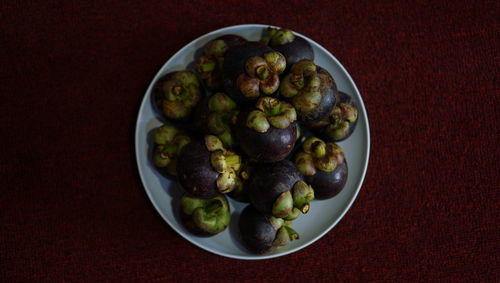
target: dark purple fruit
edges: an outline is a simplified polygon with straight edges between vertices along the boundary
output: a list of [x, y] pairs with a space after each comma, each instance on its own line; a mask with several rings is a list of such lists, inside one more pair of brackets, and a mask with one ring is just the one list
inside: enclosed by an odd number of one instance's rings
[[291, 66], [302, 59], [306, 59], [314, 61], [314, 53], [311, 45], [303, 38], [294, 34], [291, 30], [285, 29], [277, 29], [269, 27], [261, 41], [263, 43], [270, 46], [270, 47], [284, 55], [286, 59], [287, 66]]
[[314, 190], [315, 199], [327, 199], [335, 196], [342, 191], [347, 181], [348, 175], [348, 171], [347, 162], [342, 148], [334, 143], [326, 143], [320, 139], [315, 137], [310, 137], [302, 144], [302, 151], [298, 152], [295, 157], [295, 163], [300, 171], [305, 177], [306, 182], [312, 186]]
[[288, 98], [292, 105], [296, 108], [299, 121], [305, 124], [309, 124], [323, 119], [331, 112], [336, 102], [337, 94], [337, 88], [334, 80], [328, 71], [316, 65], [310, 60], [304, 59], [294, 64], [291, 68], [289, 73], [284, 77], [280, 86], [280, 94], [284, 97]]
[[250, 252], [257, 254], [263, 254], [271, 252], [277, 248], [287, 245], [292, 240], [299, 238], [298, 234], [290, 227], [290, 223], [288, 223], [282, 219], [264, 215], [257, 210], [252, 205], [248, 205], [242, 212], [239, 219], [239, 227], [243, 244]]
[[191, 138], [175, 127], [170, 125], [164, 125], [154, 130], [154, 142], [155, 144], [152, 158], [153, 162], [160, 172], [168, 176], [177, 176], [176, 168], [178, 156], [184, 147], [191, 142]]
[[316, 199], [328, 199], [333, 197], [340, 193], [345, 186], [347, 181], [348, 171], [347, 160], [342, 163], [337, 165], [333, 171], [329, 172], [325, 172], [319, 169], [314, 176], [306, 176], [305, 178], [308, 183], [314, 188], [314, 192]]
[[225, 53], [222, 74], [223, 87], [227, 94], [238, 102], [244, 102], [254, 100], [258, 98], [262, 95], [270, 95], [274, 93], [278, 90], [280, 82], [279, 75], [286, 69], [286, 61], [284, 56], [280, 53], [258, 42], [248, 42], [230, 49]]
[[181, 199], [180, 214], [182, 223], [191, 233], [202, 236], [212, 236], [225, 230], [229, 224], [231, 218], [229, 205], [226, 198], [222, 195], [209, 199], [194, 198], [186, 193]]
[[305, 213], [309, 210], [309, 204], [314, 198], [314, 193], [311, 187], [306, 184], [303, 180], [303, 175], [291, 161], [287, 160], [283, 160], [278, 162], [261, 164], [255, 168], [250, 185], [250, 195], [251, 203], [262, 213], [276, 217], [291, 220], [297, 218], [300, 212]]
[[216, 93], [211, 96], [205, 98], [198, 106], [194, 118], [195, 127], [198, 132], [204, 135], [215, 135], [223, 142], [225, 146], [231, 148], [235, 146], [235, 143], [231, 128], [236, 122], [237, 115], [239, 112], [236, 104], [230, 97], [223, 93]]
[[312, 130], [319, 134], [327, 141], [338, 142], [346, 139], [352, 135], [358, 120], [358, 108], [356, 103], [348, 94], [338, 91], [337, 103], [328, 116], [320, 121], [311, 124]]
[[245, 153], [255, 161], [260, 162], [273, 162], [281, 160], [287, 157], [292, 150], [297, 139], [297, 129], [295, 121], [296, 117], [295, 109], [289, 104], [270, 97], [262, 97], [257, 102], [254, 110], [240, 113], [235, 130], [235, 137], [241, 148]]
[[178, 121], [185, 121], [189, 119], [193, 111], [203, 96], [203, 93], [196, 75], [190, 71], [179, 71], [175, 72], [169, 73], [161, 77], [154, 85], [152, 92], [153, 103], [157, 112], [166, 120], [175, 122]]
[[205, 84], [207, 88], [213, 91], [222, 90], [222, 69], [224, 54], [232, 47], [243, 44], [246, 40], [240, 36], [234, 35], [223, 35], [213, 40], [206, 45], [204, 49], [204, 54], [199, 59], [196, 64], [196, 71]]
[[234, 189], [238, 182], [238, 172], [240, 168], [241, 158], [232, 151], [225, 149], [219, 138], [209, 135], [200, 141], [195, 141], [184, 147], [177, 161], [177, 170], [178, 178], [180, 183], [187, 193], [194, 197], [207, 199], [215, 197], [221, 193], [227, 193]]

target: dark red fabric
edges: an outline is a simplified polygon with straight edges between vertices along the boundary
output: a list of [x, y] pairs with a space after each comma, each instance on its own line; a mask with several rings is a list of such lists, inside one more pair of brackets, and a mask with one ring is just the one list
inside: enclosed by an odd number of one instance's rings
[[[499, 1], [272, 1], [232, 1], [227, 3], [204, 1], [151, 1], [95, 1], [101, 4], [67, 1], [2, 1], [0, 11], [0, 119], [1, 123], [0, 281], [107, 281], [230, 280], [234, 282], [261, 279], [283, 282], [352, 281], [499, 281], [499, 106]], [[305, 249], [287, 256], [263, 261], [239, 261], [214, 255], [194, 246], [175, 233], [159, 216], [145, 194], [136, 168], [133, 138], [137, 113], [146, 88], [157, 71], [174, 52], [198, 36], [221, 27], [245, 23], [263, 23], [288, 27], [312, 38], [332, 52], [344, 65], [357, 83], [366, 104], [371, 128], [372, 148], [367, 177], [358, 198], [344, 219], [322, 239]]]

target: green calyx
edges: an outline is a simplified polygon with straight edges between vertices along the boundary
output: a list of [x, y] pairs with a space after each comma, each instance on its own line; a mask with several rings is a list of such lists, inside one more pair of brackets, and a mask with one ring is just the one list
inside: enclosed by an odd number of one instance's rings
[[288, 221], [291, 221], [297, 219], [298, 217], [301, 213], [301, 212], [298, 208], [294, 207], [292, 210], [292, 212], [288, 214], [288, 215], [283, 218], [284, 219]]
[[218, 150], [226, 151], [222, 142], [218, 137], [212, 135], [208, 135], [204, 137], [205, 145], [209, 152], [210, 151], [212, 152]]
[[311, 186], [310, 186], [303, 181], [298, 181], [294, 186], [292, 190], [292, 195], [294, 202], [294, 208], [298, 209], [299, 211], [303, 213], [307, 213], [309, 211], [310, 207], [310, 202], [315, 199], [314, 198], [314, 192]]
[[245, 72], [238, 77], [237, 82], [237, 87], [246, 98], [255, 98], [259, 96], [260, 92], [269, 95], [277, 91], [280, 84], [279, 75], [286, 69], [286, 59], [281, 53], [274, 51], [273, 52], [265, 53], [262, 57], [258, 56], [253, 56], [248, 59], [245, 64]]
[[304, 181], [298, 181], [291, 189], [280, 194], [274, 202], [271, 213], [274, 217], [278, 218], [282, 218], [285, 220], [293, 220], [297, 218], [300, 213], [307, 213], [310, 207], [310, 203], [314, 198], [314, 192], [311, 186], [307, 185]]
[[194, 198], [186, 195], [181, 198], [181, 208], [184, 213], [190, 216], [195, 226], [202, 230], [211, 234], [215, 234], [221, 232], [229, 225], [230, 219], [230, 211], [228, 203], [224, 196], [220, 196], [210, 199], [206, 199]]
[[236, 103], [224, 93], [217, 93], [212, 95], [208, 101], [208, 106], [210, 113], [208, 116], [207, 126], [210, 132], [215, 135], [221, 139], [225, 146], [232, 147], [234, 144], [234, 140], [232, 136], [231, 130], [231, 126], [236, 122], [236, 118], [238, 113]]
[[245, 97], [251, 99], [259, 97], [260, 93], [260, 81], [259, 79], [255, 77], [251, 77], [245, 74], [241, 74], [237, 79], [237, 86], [238, 88]]
[[[196, 71], [200, 74], [204, 74], [209, 73], [215, 70], [217, 66], [217, 61], [214, 59], [210, 57], [205, 56], [201, 56], [199, 60], [196, 65]], [[206, 78], [203, 76], [202, 76], [202, 77]]]
[[299, 234], [287, 223], [285, 221], [277, 231], [275, 238], [273, 241], [272, 245], [275, 247], [281, 247], [285, 246], [290, 243], [290, 241], [297, 239], [299, 239]]
[[240, 181], [239, 178], [238, 173], [241, 167], [241, 157], [234, 152], [230, 150], [226, 150], [223, 145], [221, 140], [218, 137], [211, 135], [205, 137], [205, 144], [208, 150], [211, 152], [210, 157], [210, 162], [212, 167], [215, 171], [219, 173], [216, 183], [218, 189], [220, 193], [227, 193], [233, 190], [237, 186]]
[[282, 45], [293, 42], [295, 38], [295, 37], [292, 31], [288, 29], [278, 29], [269, 27], [267, 30], [266, 35], [262, 38], [261, 42], [267, 45], [274, 46]]
[[347, 121], [351, 123], [352, 123], [356, 121], [358, 116], [358, 112], [357, 108], [350, 104], [341, 103], [338, 107], [340, 108], [342, 114], [342, 118]]
[[199, 101], [201, 97], [201, 91], [199, 82], [195, 74], [190, 71], [181, 71], [174, 73], [170, 79], [164, 82], [161, 88], [164, 96], [161, 107], [164, 114], [168, 117], [174, 119], [179, 119], [184, 118], [190, 115], [192, 111]]
[[304, 142], [302, 146], [304, 151], [311, 154], [315, 157], [318, 158], [322, 158], [326, 153], [326, 143], [320, 139], [315, 137], [311, 137], [304, 141]]
[[341, 140], [345, 138], [349, 133], [351, 125], [349, 124], [356, 122], [358, 115], [358, 110], [353, 104], [343, 103], [338, 104], [340, 105], [335, 106], [329, 116], [329, 123], [324, 131], [326, 135], [334, 140]]
[[292, 213], [293, 207], [293, 199], [292, 195], [290, 191], [286, 191], [282, 193], [281, 193], [275, 201], [272, 208], [272, 215], [275, 217], [279, 218], [283, 218]]
[[204, 51], [206, 56], [213, 57], [217, 58], [223, 56], [228, 49], [228, 45], [222, 40], [218, 39], [220, 40], [214, 40], [209, 43], [206, 47]]
[[176, 128], [170, 125], [163, 125], [155, 130], [154, 135], [154, 140], [156, 145], [154, 150], [153, 157], [153, 161], [156, 166], [160, 168], [164, 168], [170, 174], [174, 176], [176, 175], [176, 162], [179, 155], [181, 151], [186, 145], [190, 143], [191, 139], [186, 135]]
[[222, 40], [213, 40], [205, 47], [204, 54], [196, 63], [195, 68], [197, 73], [204, 82], [207, 87], [212, 90], [218, 89], [220, 86], [220, 78], [218, 78], [221, 69], [222, 63], [222, 59], [224, 54], [228, 48], [227, 44]]
[[255, 106], [258, 109], [251, 111], [246, 120], [246, 126], [258, 132], [262, 133], [266, 132], [272, 126], [279, 129], [283, 129], [287, 127], [296, 120], [296, 112], [294, 107], [290, 104], [271, 97], [262, 97], [257, 102]]
[[264, 59], [267, 63], [272, 72], [279, 74], [283, 73], [286, 68], [286, 59], [281, 53], [277, 52], [270, 52], [264, 54]]
[[234, 171], [238, 171], [241, 165], [241, 160], [240, 156], [231, 151], [216, 150], [212, 152], [210, 158], [211, 164], [215, 171], [222, 173], [228, 171], [228, 169], [232, 169]]
[[345, 138], [349, 133], [350, 127], [349, 123], [345, 121], [344, 121], [337, 123], [328, 125], [325, 129], [325, 133], [326, 135], [334, 140], [341, 140]]
[[341, 147], [333, 143], [326, 143], [320, 139], [315, 137], [310, 137], [303, 143], [302, 150], [295, 157], [295, 163], [298, 169], [306, 176], [311, 176], [316, 174], [316, 170], [320, 170], [326, 172], [331, 172], [340, 164], [344, 162], [344, 153]]
[[236, 104], [230, 97], [223, 93], [215, 93], [215, 94], [211, 96], [208, 102], [208, 106], [210, 111], [219, 113], [222, 112], [227, 112], [233, 110], [237, 108]]
[[321, 83], [321, 76], [318, 75], [317, 71], [317, 67], [311, 60], [303, 59], [296, 63], [291, 68], [290, 73], [285, 76], [280, 86], [280, 92], [284, 97], [291, 98], [293, 106], [301, 113], [308, 112], [312, 110], [320, 104], [322, 97], [320, 89]]

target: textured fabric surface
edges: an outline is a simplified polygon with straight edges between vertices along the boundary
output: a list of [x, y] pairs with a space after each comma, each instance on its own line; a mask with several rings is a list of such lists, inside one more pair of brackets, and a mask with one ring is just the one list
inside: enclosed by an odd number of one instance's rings
[[[279, 1], [270, 5], [263, 1], [206, 2], [208, 1], [103, 1], [99, 4], [68, 1], [2, 1], [0, 9], [0, 118], [2, 191], [0, 197], [0, 281], [90, 281], [230, 280], [236, 282], [259, 279], [283, 282], [302, 281], [499, 281], [499, 118], [499, 1], [493, 1]], [[157, 213], [145, 194], [136, 168], [133, 138], [138, 109], [146, 89], [156, 72], [174, 52], [198, 36], [221, 27], [245, 23], [259, 23], [285, 26], [311, 37], [333, 53], [352, 75], [363, 97], [370, 121], [372, 142], [370, 163], [364, 185], [352, 208], [337, 226], [323, 238], [307, 248], [287, 256], [263, 261], [240, 261], [213, 255], [189, 243], [168, 226]]]

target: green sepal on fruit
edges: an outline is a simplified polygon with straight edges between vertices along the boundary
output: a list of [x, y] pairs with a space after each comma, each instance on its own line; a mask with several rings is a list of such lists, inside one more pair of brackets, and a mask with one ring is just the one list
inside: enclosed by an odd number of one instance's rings
[[261, 97], [255, 105], [256, 109], [250, 112], [246, 121], [246, 126], [260, 133], [266, 133], [271, 126], [280, 129], [288, 128], [287, 127], [296, 120], [296, 112], [294, 107], [288, 103], [271, 97]]
[[236, 122], [237, 116], [239, 112], [236, 104], [230, 97], [223, 93], [215, 93], [209, 98], [208, 103], [208, 118], [206, 122], [205, 122], [209, 132], [214, 135], [215, 135], [222, 141], [224, 145], [228, 147], [232, 147], [236, 144], [232, 132], [232, 127]]
[[210, 153], [210, 163], [213, 169], [214, 170], [219, 173], [216, 182], [216, 186], [219, 192], [223, 194], [228, 193], [235, 189], [241, 182], [239, 175], [242, 161], [240, 156], [233, 151], [225, 148], [222, 142], [218, 137], [212, 135], [208, 135], [204, 137], [206, 147]]
[[286, 59], [281, 53], [274, 51], [263, 54], [263, 56], [252, 56], [246, 60], [245, 67], [245, 72], [239, 75], [236, 82], [237, 86], [243, 95], [248, 98], [255, 98], [259, 97], [261, 92], [267, 95], [271, 95], [278, 90], [280, 83], [279, 75], [284, 72], [286, 65]]
[[[296, 154], [294, 160], [297, 167], [305, 177], [305, 181], [314, 188], [314, 197], [318, 199], [325, 199], [330, 198], [338, 194], [344, 187], [347, 181], [348, 169], [343, 149], [333, 142], [326, 142], [316, 137], [310, 137], [303, 142], [301, 151]], [[299, 190], [297, 193], [303, 194]]]
[[184, 147], [191, 142], [191, 138], [175, 127], [170, 125], [163, 125], [154, 130], [154, 140], [155, 146], [153, 152], [153, 162], [155, 166], [173, 177], [177, 175], [176, 169], [177, 159]]
[[191, 115], [194, 109], [197, 105], [203, 95], [198, 79], [194, 73], [187, 70], [167, 74], [158, 80], [155, 85], [153, 91], [155, 104], [159, 111], [165, 119], [173, 121], [187, 120]]
[[337, 165], [344, 162], [344, 153], [341, 147], [334, 143], [326, 143], [321, 139], [314, 137], [310, 137], [303, 143], [301, 152], [297, 153], [295, 159], [295, 163], [298, 169], [306, 176], [313, 176], [317, 170], [321, 170], [325, 172], [331, 172], [336, 169]]
[[209, 199], [196, 198], [186, 194], [181, 199], [181, 212], [183, 223], [188, 230], [196, 234], [203, 235], [213, 235], [221, 232], [225, 230], [229, 224], [231, 216], [229, 205], [226, 198], [222, 195]]

